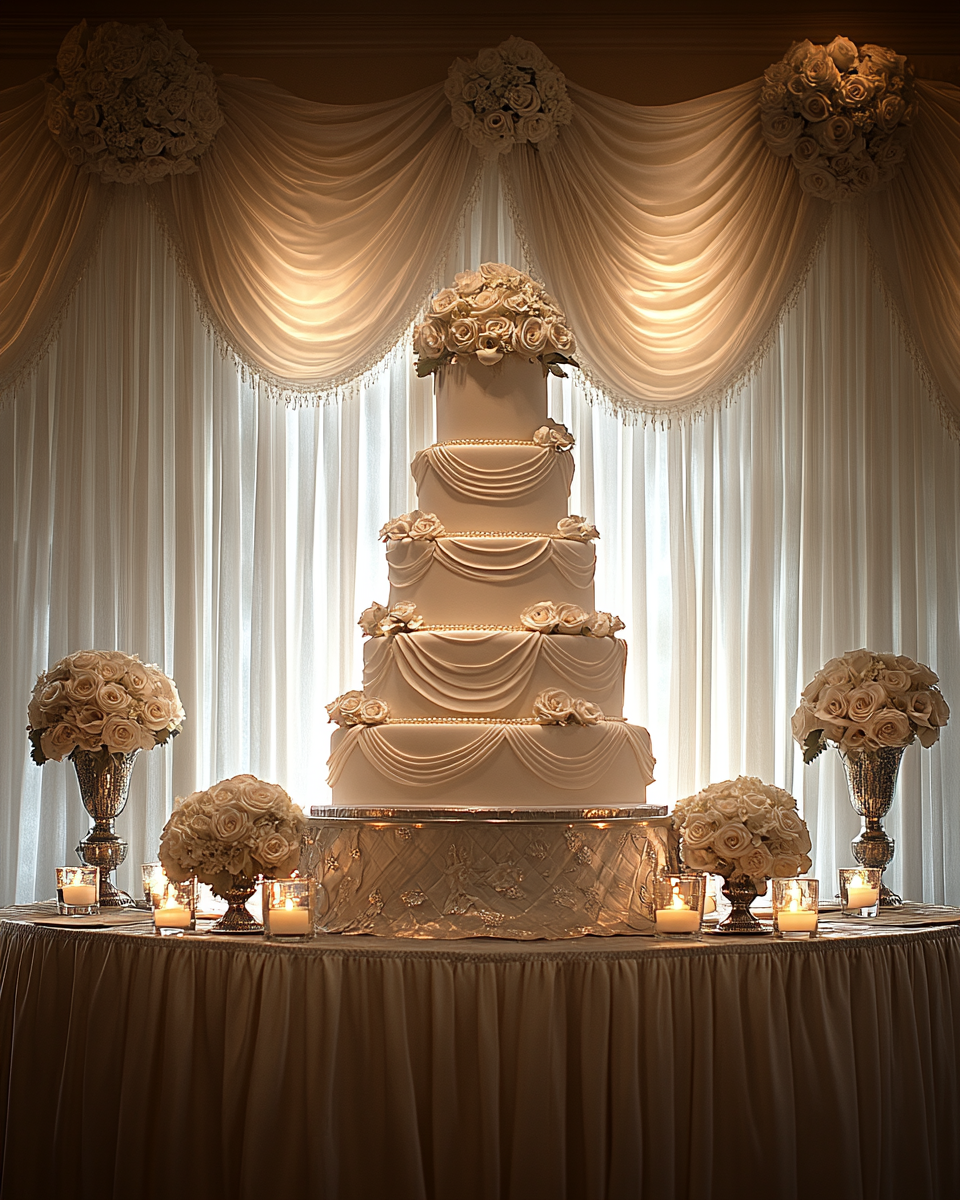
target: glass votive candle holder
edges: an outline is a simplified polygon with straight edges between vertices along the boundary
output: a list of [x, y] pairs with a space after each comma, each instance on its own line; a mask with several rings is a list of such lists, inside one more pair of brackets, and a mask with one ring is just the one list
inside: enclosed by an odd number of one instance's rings
[[153, 910], [154, 933], [159, 936], [183, 936], [185, 932], [196, 930], [196, 902], [197, 894], [196, 881], [193, 877], [180, 882], [169, 881], [162, 873], [159, 882], [155, 878], [151, 891], [151, 898]]
[[773, 921], [775, 937], [799, 937], [808, 938], [817, 936], [818, 922], [819, 880], [807, 878], [787, 878], [772, 880]]
[[858, 867], [839, 869], [839, 883], [841, 904], [844, 914], [868, 918], [873, 918], [878, 915], [881, 883], [881, 870], [877, 868]]
[[706, 878], [702, 873], [687, 872], [678, 874], [664, 874], [657, 879], [655, 891], [655, 935], [661, 938], [680, 938], [694, 940], [699, 939], [703, 912]]
[[80, 916], [95, 915], [99, 913], [99, 868], [87, 866], [77, 867], [56, 867], [58, 911], [60, 915], [71, 916]]
[[262, 892], [263, 923], [267, 939], [277, 941], [305, 941], [313, 938], [316, 906], [316, 881], [311, 877], [263, 880]]
[[704, 874], [704, 891], [703, 914], [704, 917], [717, 914], [717, 904], [718, 876], [711, 874]]
[[165, 879], [163, 868], [159, 862], [142, 864], [141, 871], [144, 900], [147, 906], [152, 908], [154, 890], [161, 888]]

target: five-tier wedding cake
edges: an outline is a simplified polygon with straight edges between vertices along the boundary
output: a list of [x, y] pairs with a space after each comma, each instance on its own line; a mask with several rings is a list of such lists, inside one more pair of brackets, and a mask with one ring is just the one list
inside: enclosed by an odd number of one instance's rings
[[419, 508], [384, 525], [390, 592], [387, 604], [372, 604], [359, 620], [366, 640], [362, 691], [347, 692], [327, 707], [337, 729], [329, 762], [334, 805], [559, 808], [643, 803], [654, 763], [646, 730], [626, 722], [622, 715], [626, 647], [619, 618], [594, 609], [595, 527], [567, 511], [574, 468], [571, 434], [547, 417], [546, 373], [571, 360], [572, 339], [555, 304], [530, 278], [502, 264], [486, 264], [434, 298], [432, 313], [415, 333], [422, 371], [436, 371], [437, 442], [418, 453], [412, 463]]
[[620, 618], [594, 609], [594, 525], [567, 511], [574, 469], [569, 431], [547, 416], [546, 375], [573, 361], [573, 340], [554, 301], [532, 279], [503, 264], [485, 264], [433, 298], [431, 312], [414, 333], [420, 374], [436, 373], [437, 442], [416, 454], [413, 464], [419, 507], [384, 524], [390, 594], [363, 612], [364, 685], [327, 705], [335, 730], [329, 764], [334, 806], [315, 806], [304, 870], [315, 873], [325, 898], [321, 926], [331, 932], [419, 938], [503, 937], [522, 939], [652, 932], [653, 880], [664, 867], [677, 867], [676, 839], [665, 811], [643, 804], [654, 764], [647, 731], [622, 719], [626, 650]]

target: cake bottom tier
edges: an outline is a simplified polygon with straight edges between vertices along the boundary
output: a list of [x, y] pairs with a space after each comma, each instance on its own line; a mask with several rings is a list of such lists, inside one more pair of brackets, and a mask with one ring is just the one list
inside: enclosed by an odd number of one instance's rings
[[329, 780], [335, 805], [391, 805], [399, 803], [413, 806], [554, 808], [643, 804], [647, 785], [652, 782], [654, 761], [647, 730], [624, 722], [606, 721], [591, 727], [460, 721], [448, 724], [394, 722], [377, 726], [358, 725], [333, 732]]
[[346, 809], [315, 809], [301, 870], [314, 874], [322, 886], [320, 926], [325, 932], [389, 937], [454, 939], [476, 937], [565, 939], [587, 935], [652, 934], [654, 881], [658, 871], [677, 869], [677, 841], [669, 817], [651, 815], [659, 810], [639, 807], [635, 810], [502, 811], [468, 812], [461, 810], [380, 810], [368, 815]]

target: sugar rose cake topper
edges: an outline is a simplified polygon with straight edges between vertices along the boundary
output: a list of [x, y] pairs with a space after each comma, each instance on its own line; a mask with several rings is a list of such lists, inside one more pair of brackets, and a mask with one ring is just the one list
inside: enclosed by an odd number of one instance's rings
[[442, 289], [433, 299], [425, 319], [415, 327], [413, 345], [418, 358], [417, 371], [420, 378], [436, 372], [443, 365], [456, 362], [460, 356], [475, 356], [483, 365], [493, 365], [511, 354], [541, 362], [544, 373], [567, 377], [560, 364], [576, 366], [574, 338], [555, 299], [534, 279], [506, 263], [483, 263], [478, 270], [457, 273], [452, 287]]
[[896, 166], [904, 157], [917, 107], [912, 70], [904, 57], [872, 43], [858, 47], [846, 37], [836, 37], [828, 46], [816, 45], [807, 40], [793, 44], [783, 59], [767, 68], [759, 102], [763, 135], [774, 155], [792, 158], [804, 192], [831, 201], [848, 200], [892, 178]]

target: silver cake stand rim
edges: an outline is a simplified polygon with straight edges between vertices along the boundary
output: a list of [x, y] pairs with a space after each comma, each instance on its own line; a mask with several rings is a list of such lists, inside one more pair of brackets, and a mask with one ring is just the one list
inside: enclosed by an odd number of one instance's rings
[[309, 819], [315, 821], [372, 822], [405, 825], [428, 823], [524, 823], [535, 824], [597, 822], [631, 822], [665, 817], [668, 811], [664, 805], [594, 806], [563, 809], [546, 809], [518, 806], [507, 808], [485, 807], [458, 807], [400, 808], [388, 805], [312, 806]]

